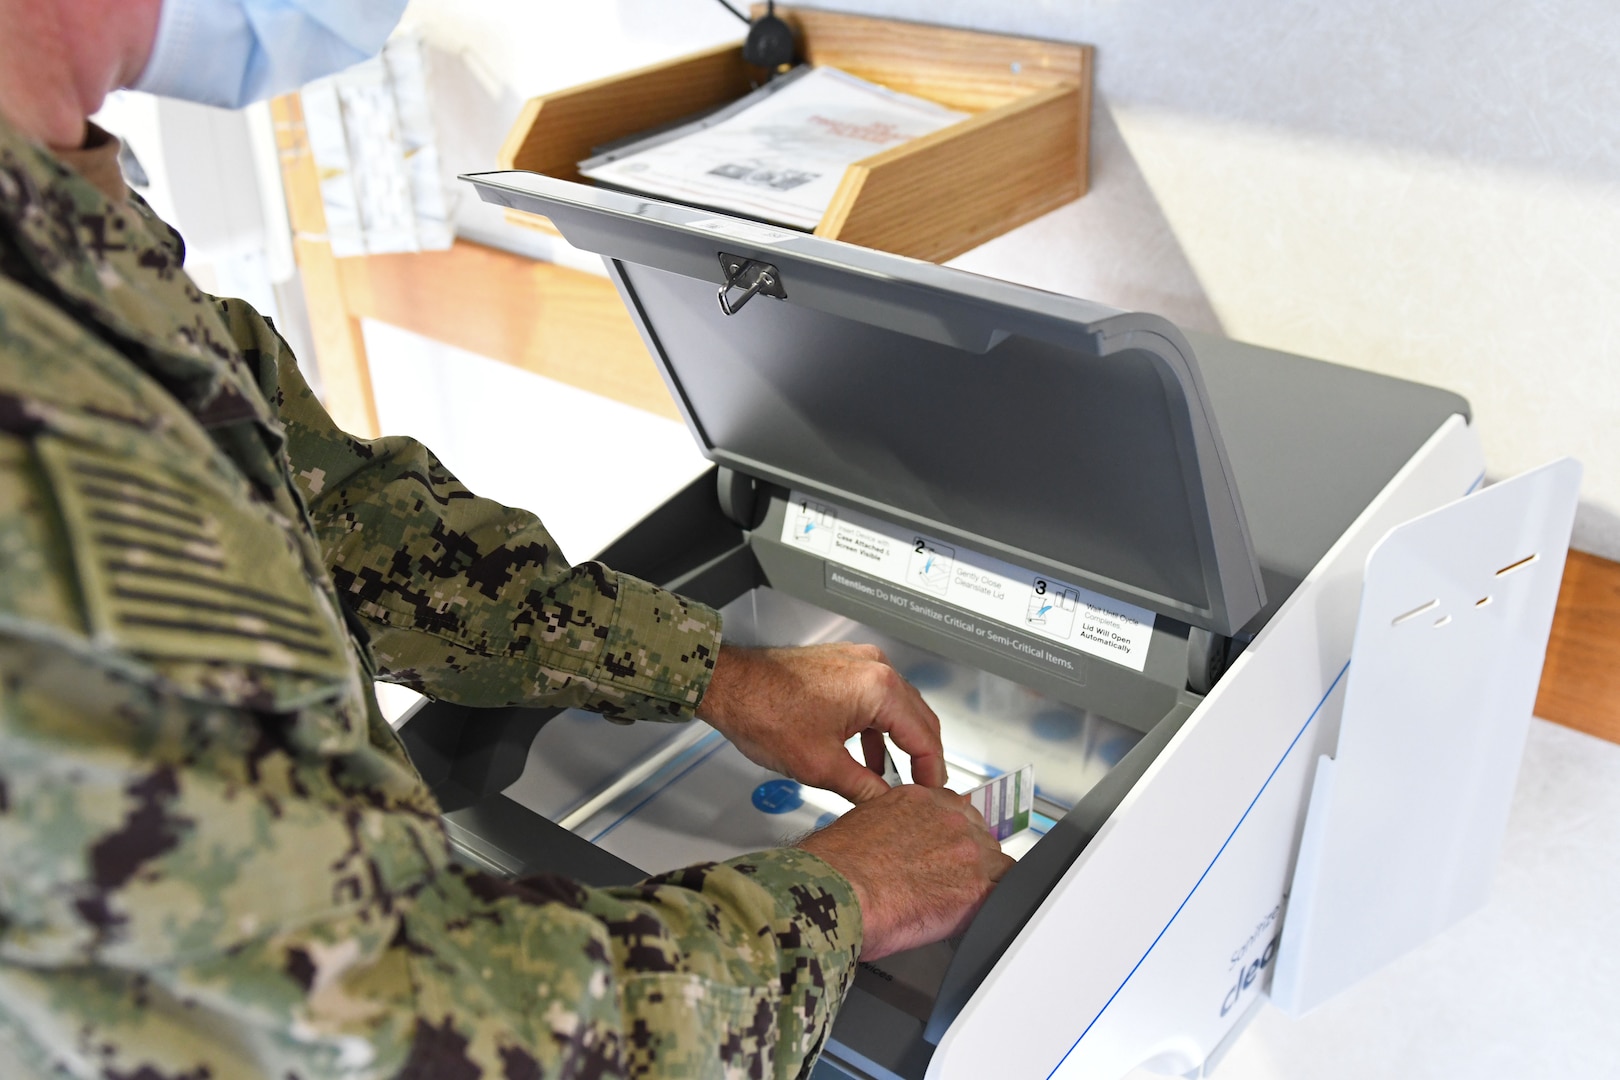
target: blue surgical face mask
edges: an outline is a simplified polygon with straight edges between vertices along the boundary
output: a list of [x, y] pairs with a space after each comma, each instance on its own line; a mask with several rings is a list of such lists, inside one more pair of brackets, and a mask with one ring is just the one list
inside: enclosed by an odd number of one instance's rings
[[309, 81], [341, 70], [376, 54], [401, 16], [407, 0], [164, 0], [152, 55], [133, 89], [232, 109], [297, 88]]

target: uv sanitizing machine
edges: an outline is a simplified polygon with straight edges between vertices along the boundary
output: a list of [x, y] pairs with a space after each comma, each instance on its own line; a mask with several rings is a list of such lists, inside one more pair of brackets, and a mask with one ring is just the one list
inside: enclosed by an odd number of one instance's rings
[[[519, 172], [470, 176], [484, 200], [548, 217], [572, 245], [601, 254], [695, 438], [716, 466], [600, 554], [604, 562], [722, 608], [730, 641], [779, 645], [841, 639], [879, 643], [939, 714], [955, 788], [1034, 764], [1031, 828], [1008, 841], [1018, 860], [962, 938], [862, 966], [818, 1068], [859, 1077], [1119, 1077], [1138, 1067], [1191, 1076], [1207, 1071], [1264, 999], [1299, 1015], [1482, 904], [1502, 836], [1544, 653], [1574, 511], [1580, 467], [1568, 460], [1489, 486], [1466, 402], [1446, 391], [1180, 330], [1165, 320], [708, 212]], [[845, 804], [755, 767], [703, 724], [620, 726], [557, 710], [471, 710], [429, 701], [409, 716], [400, 732], [441, 799], [464, 856], [505, 875], [552, 871], [603, 885], [772, 846], [834, 818]]]

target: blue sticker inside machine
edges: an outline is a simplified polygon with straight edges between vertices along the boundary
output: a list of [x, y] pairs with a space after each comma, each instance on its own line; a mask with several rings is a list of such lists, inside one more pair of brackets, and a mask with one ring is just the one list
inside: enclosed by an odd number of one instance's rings
[[755, 808], [765, 813], [778, 814], [788, 813], [801, 807], [804, 803], [799, 783], [785, 778], [766, 781], [755, 788], [750, 799]]

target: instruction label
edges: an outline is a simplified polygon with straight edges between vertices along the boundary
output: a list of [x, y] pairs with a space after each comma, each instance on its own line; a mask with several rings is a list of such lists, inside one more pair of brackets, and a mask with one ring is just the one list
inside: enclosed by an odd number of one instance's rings
[[[1115, 662], [1139, 672], [1144, 668], [1155, 617], [1152, 611], [902, 528], [794, 491], [782, 528], [781, 541], [863, 574], [868, 580], [836, 583], [864, 594], [881, 590], [883, 582], [943, 601], [981, 617], [965, 624], [973, 635], [988, 644], [1019, 649], [1042, 661], [1042, 641]], [[899, 602], [888, 594], [870, 599]]]
[[893, 607], [914, 620], [929, 623], [939, 632], [1002, 652], [1010, 658], [1033, 666], [1047, 668], [1067, 680], [1083, 686], [1085, 682], [1085, 657], [1079, 652], [1045, 638], [1028, 635], [943, 602], [937, 603], [910, 590], [902, 589], [830, 562], [823, 562], [827, 591], [853, 596], [879, 607]]
[[727, 218], [713, 218], [688, 223], [688, 227], [707, 231], [718, 235], [753, 243], [778, 243], [805, 235], [804, 233]]

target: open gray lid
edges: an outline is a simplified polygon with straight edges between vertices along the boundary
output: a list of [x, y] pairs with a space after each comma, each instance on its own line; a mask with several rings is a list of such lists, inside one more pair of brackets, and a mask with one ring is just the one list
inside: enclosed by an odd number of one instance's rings
[[[485, 201], [547, 216], [572, 245], [602, 254], [695, 437], [712, 460], [751, 476], [804, 491], [1223, 634], [1233, 633], [1260, 609], [1264, 595], [1244, 513], [1193, 350], [1168, 321], [885, 253], [635, 195], [514, 171], [467, 175]], [[768, 264], [786, 298], [758, 294], [729, 316], [717, 302], [724, 261]]]

